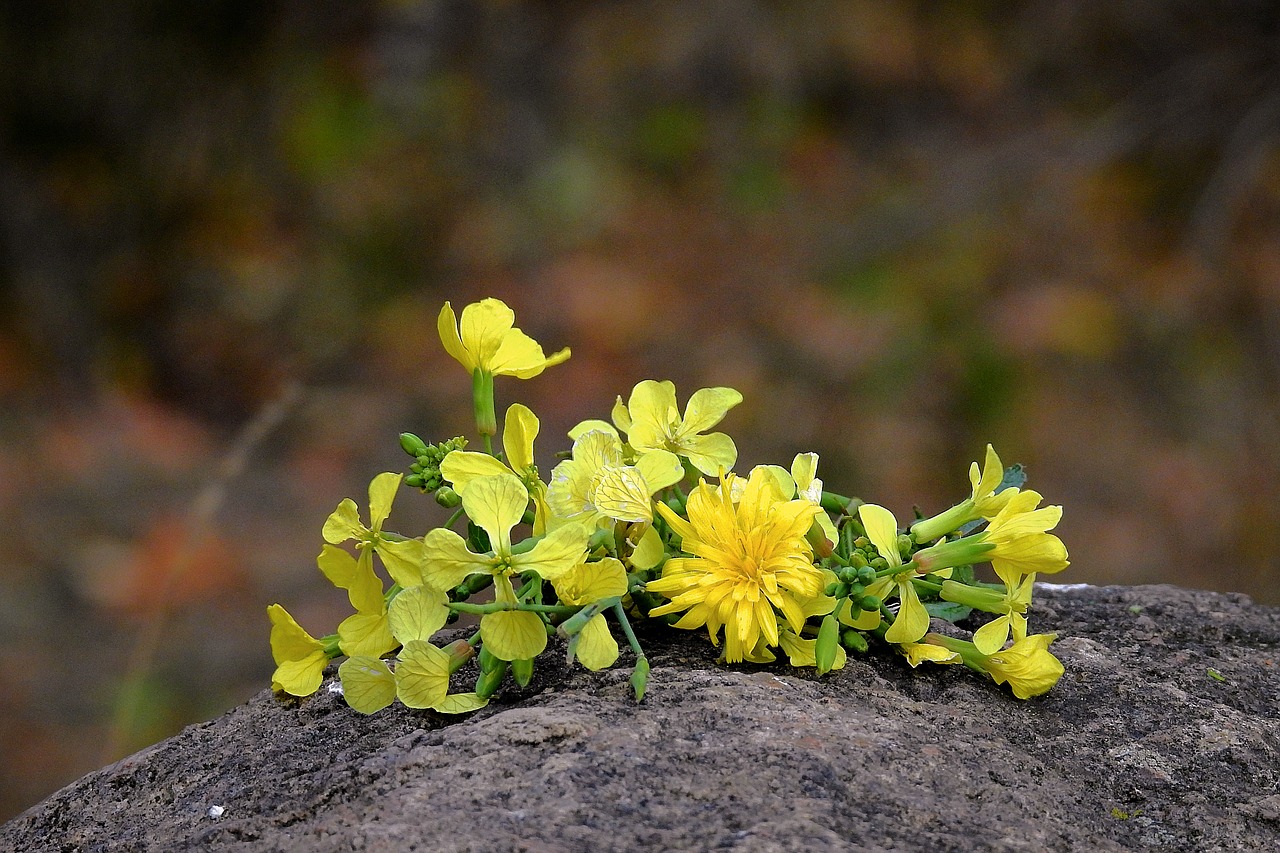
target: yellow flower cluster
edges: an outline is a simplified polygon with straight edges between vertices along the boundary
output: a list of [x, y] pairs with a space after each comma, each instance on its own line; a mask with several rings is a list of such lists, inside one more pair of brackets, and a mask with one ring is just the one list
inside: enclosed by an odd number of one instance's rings
[[[780, 649], [793, 666], [815, 666], [820, 674], [844, 666], [848, 650], [865, 651], [872, 640], [897, 648], [911, 663], [965, 663], [1025, 698], [1048, 691], [1063, 672], [1049, 651], [1050, 634], [1028, 635], [1027, 615], [1036, 575], [1061, 571], [1068, 563], [1063, 543], [1050, 532], [1062, 517], [1060, 507], [1040, 507], [1041, 495], [1023, 488], [1016, 468], [1005, 470], [992, 447], [970, 470], [971, 495], [953, 507], [902, 530], [888, 509], [830, 493], [817, 475], [818, 455], [801, 452], [788, 468], [765, 464], [736, 475], [737, 446], [715, 428], [743, 397], [730, 387], [695, 390], [681, 411], [673, 383], [645, 379], [614, 404], [610, 420], [585, 420], [570, 431], [571, 450], [544, 479], [534, 459], [540, 421], [528, 407], [514, 402], [505, 412], [499, 453], [489, 439], [497, 435], [493, 377], [530, 379], [570, 357], [567, 347], [547, 357], [538, 343], [514, 326], [514, 312], [498, 299], [466, 305], [459, 319], [446, 302], [437, 326], [444, 350], [471, 374], [476, 426], [486, 452], [467, 451], [463, 437], [432, 446], [407, 433], [400, 444], [415, 459], [409, 483], [455, 511], [449, 522], [414, 538], [385, 529], [403, 477], [389, 471], [370, 483], [367, 524], [354, 500], [343, 500], [325, 522], [318, 568], [349, 600], [354, 612], [328, 637], [312, 638], [280, 604], [269, 606], [275, 689], [300, 697], [318, 691], [330, 660], [346, 656], [337, 673], [347, 703], [369, 714], [394, 702], [456, 714], [481, 707], [508, 675], [525, 685], [552, 635], [563, 637], [570, 658], [593, 670], [614, 666], [621, 654], [619, 630], [636, 657], [632, 683], [641, 698], [650, 668], [630, 623], [636, 619], [666, 620], [679, 629], [704, 629], [727, 663], [772, 662]], [[960, 618], [974, 609], [993, 615], [967, 642], [929, 631], [932, 617]], [[478, 615], [475, 633], [442, 648], [431, 642], [453, 615]], [[475, 690], [450, 692], [461, 668], [476, 660]], [[988, 561], [1002, 585], [977, 583], [970, 566]], [[491, 587], [491, 601], [470, 600]], [[466, 518], [465, 535], [453, 528]]]

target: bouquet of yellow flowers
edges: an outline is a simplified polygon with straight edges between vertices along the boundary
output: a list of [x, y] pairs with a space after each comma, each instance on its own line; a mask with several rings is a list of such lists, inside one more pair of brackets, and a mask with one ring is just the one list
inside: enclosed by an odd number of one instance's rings
[[[572, 450], [544, 481], [533, 460], [539, 421], [530, 409], [515, 402], [505, 412], [499, 453], [493, 377], [531, 378], [570, 357], [568, 348], [547, 357], [540, 345], [514, 325], [514, 313], [498, 299], [485, 299], [456, 314], [446, 302], [437, 326], [445, 350], [471, 373], [476, 426], [484, 452], [468, 451], [465, 437], [429, 444], [411, 433], [400, 435], [401, 446], [414, 460], [407, 475], [383, 472], [370, 483], [367, 524], [354, 500], [344, 499], [324, 523], [319, 568], [348, 597], [355, 612], [324, 638], [312, 637], [278, 603], [270, 606], [273, 688], [299, 697], [317, 692], [330, 659], [347, 657], [337, 670], [345, 700], [355, 710], [370, 714], [398, 700], [407, 706], [458, 714], [483, 707], [508, 676], [525, 686], [552, 635], [564, 638], [569, 658], [594, 671], [612, 667], [620, 657], [619, 632], [635, 656], [632, 684], [638, 701], [644, 696], [650, 667], [632, 626], [633, 620], [659, 620], [681, 630], [704, 628], [726, 662], [772, 663], [780, 652], [795, 667], [814, 667], [819, 674], [844, 667], [847, 651], [866, 652], [874, 640], [900, 650], [910, 665], [959, 663], [990, 676], [1024, 700], [1052, 689], [1064, 669], [1047, 648], [1055, 635], [1028, 633], [1027, 613], [1036, 575], [1060, 572], [1068, 565], [1066, 548], [1051, 531], [1061, 518], [1060, 506], [1041, 507], [1041, 494], [1026, 489], [1021, 466], [1004, 467], [992, 447], [970, 470], [971, 495], [948, 510], [901, 527], [889, 509], [828, 491], [817, 475], [818, 454], [799, 453], [789, 467], [758, 465], [745, 474], [734, 473], [738, 450], [729, 435], [711, 431], [743, 397], [729, 387], [697, 390], [681, 412], [672, 382], [643, 380], [615, 403], [609, 421], [588, 419], [571, 430]], [[447, 524], [414, 538], [382, 529], [402, 483], [455, 510]], [[931, 618], [960, 621], [975, 610], [994, 615], [965, 640], [930, 631]], [[442, 648], [431, 643], [434, 635], [464, 612], [480, 616], [475, 633]], [[479, 673], [472, 692], [449, 693], [453, 674], [475, 656]], [[976, 581], [972, 566], [989, 561], [1000, 584]], [[493, 587], [483, 604], [470, 600]]]

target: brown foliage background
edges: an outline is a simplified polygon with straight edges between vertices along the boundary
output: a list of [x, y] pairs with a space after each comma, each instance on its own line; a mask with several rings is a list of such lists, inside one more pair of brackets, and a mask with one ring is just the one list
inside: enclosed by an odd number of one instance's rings
[[[828, 484], [908, 514], [914, 503], [931, 512], [966, 493], [965, 470], [987, 442], [1030, 468], [1031, 485], [1067, 509], [1059, 531], [1074, 559], [1065, 581], [1163, 583], [1245, 592], [1273, 604], [1280, 542], [1280, 155], [1280, 16], [1272, 3], [1101, 2], [547, 2], [275, 2], [124, 0], [105, 4], [27, 4], [0, 11], [0, 352], [0, 625], [10, 662], [0, 674], [0, 816], [11, 815], [83, 772], [236, 703], [268, 682], [266, 604], [281, 600], [317, 635], [336, 625], [345, 602], [314, 569], [321, 522], [343, 496], [361, 497], [372, 474], [405, 468], [398, 431], [440, 439], [469, 429], [469, 382], [435, 340], [438, 306], [498, 295], [547, 349], [573, 346], [572, 360], [531, 382], [499, 381], [500, 406], [519, 398], [542, 416], [545, 469], [573, 422], [602, 415], [641, 378], [672, 378], [681, 392], [729, 384], [747, 396], [723, 425], [739, 443], [743, 467], [816, 449]], [[404, 494], [392, 522], [409, 535], [440, 519], [432, 503]]]

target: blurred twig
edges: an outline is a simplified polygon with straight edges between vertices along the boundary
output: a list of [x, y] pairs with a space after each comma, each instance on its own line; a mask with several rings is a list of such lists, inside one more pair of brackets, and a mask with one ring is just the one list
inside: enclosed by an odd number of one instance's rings
[[285, 419], [301, 401], [304, 389], [300, 383], [291, 382], [242, 427], [219, 462], [211, 478], [196, 495], [188, 513], [186, 534], [176, 556], [163, 575], [156, 606], [145, 616], [136, 636], [122, 681], [100, 764], [115, 760], [128, 747], [131, 734], [136, 728], [140, 710], [141, 686], [152, 670], [169, 615], [169, 602], [173, 589], [210, 533], [216, 516], [225, 502], [230, 486], [245, 470], [254, 451]]

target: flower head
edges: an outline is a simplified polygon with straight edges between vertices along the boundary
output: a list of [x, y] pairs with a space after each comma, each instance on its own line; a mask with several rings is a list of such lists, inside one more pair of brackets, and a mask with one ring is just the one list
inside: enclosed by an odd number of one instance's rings
[[1057, 573], [1069, 565], [1066, 548], [1059, 538], [1047, 532], [1057, 525], [1063, 513], [1060, 505], [1036, 509], [1042, 497], [1034, 491], [1023, 491], [1014, 496], [992, 520], [982, 535], [987, 542], [995, 546], [987, 556], [996, 572], [1003, 578], [1009, 578], [1016, 574]]
[[[595, 562], [583, 562], [569, 572], [561, 575], [551, 581], [560, 602], [570, 605], [587, 605], [599, 601], [625, 595], [628, 589], [626, 571], [621, 562], [614, 558], [607, 557]], [[619, 649], [617, 642], [610, 633], [606, 619], [601, 612], [592, 617], [578, 634], [573, 648], [575, 657], [589, 670], [599, 670], [611, 667], [618, 657]]]
[[[885, 634], [885, 640], [890, 643], [907, 644], [920, 640], [928, 631], [930, 617], [911, 581], [916, 574], [916, 568], [912, 566], [879, 579], [866, 588], [866, 594], [882, 598], [895, 589], [900, 602], [894, 621]], [[898, 547], [898, 533], [896, 519], [889, 510], [875, 504], [862, 504], [858, 511], [868, 538], [891, 569], [903, 567]]]
[[1048, 646], [1057, 634], [1039, 634], [1027, 636], [1016, 641], [1008, 648], [988, 656], [982, 666], [998, 684], [1008, 684], [1017, 698], [1025, 699], [1045, 693], [1054, 686], [1064, 673], [1064, 668], [1060, 661], [1048, 651]]
[[549, 513], [546, 501], [546, 487], [540, 479], [534, 458], [534, 443], [540, 428], [539, 420], [529, 408], [516, 402], [508, 408], [503, 422], [503, 447], [507, 463], [489, 454], [460, 450], [451, 451], [440, 464], [441, 475], [463, 496], [469, 484], [482, 477], [506, 474], [516, 476], [526, 487], [535, 506], [534, 534], [539, 535], [545, 532]]
[[[517, 552], [513, 549], [511, 530], [521, 519], [529, 503], [529, 494], [522, 482], [510, 473], [478, 478], [470, 483], [461, 498], [466, 515], [487, 533], [492, 550], [484, 554], [473, 553], [460, 535], [446, 528], [433, 529], [425, 537], [423, 575], [425, 583], [439, 590], [450, 590], [474, 572], [494, 575], [495, 600], [505, 603], [517, 603], [510, 577], [531, 570], [545, 580], [552, 580], [571, 570], [583, 560], [587, 539], [586, 531], [580, 525], [567, 525], [549, 533], [528, 550]], [[535, 613], [513, 610], [484, 614], [480, 626], [482, 640], [494, 655], [505, 660], [535, 658], [545, 647], [547, 638], [543, 623]]]
[[506, 375], [526, 379], [539, 375], [546, 367], [561, 363], [569, 358], [570, 350], [565, 348], [548, 357], [537, 342], [514, 326], [514, 312], [502, 301], [491, 297], [464, 307], [459, 323], [448, 301], [444, 304], [438, 318], [438, 333], [447, 352], [470, 372], [479, 370], [492, 375]]
[[404, 587], [415, 586], [422, 582], [421, 574], [422, 540], [390, 536], [381, 529], [389, 514], [402, 478], [399, 473], [387, 472], [375, 476], [369, 487], [369, 524], [365, 525], [360, 519], [358, 507], [351, 498], [344, 499], [326, 521], [322, 533], [326, 542], [336, 545], [355, 538], [359, 554], [360, 574], [367, 579], [372, 573], [372, 554], [377, 553], [394, 581]]
[[753, 471], [738, 503], [732, 499], [732, 476], [725, 479], [717, 489], [702, 483], [692, 491], [686, 505], [688, 521], [662, 503], [657, 509], [682, 542], [681, 550], [692, 556], [671, 558], [665, 563], [661, 579], [647, 583], [647, 589], [667, 595], [672, 601], [649, 612], [653, 616], [686, 611], [675, 627], [694, 628], [705, 625], [714, 643], [722, 626], [725, 630], [725, 659], [737, 663], [752, 653], [761, 639], [770, 647], [780, 643], [779, 614], [793, 632], [799, 633], [807, 617], [806, 604], [823, 597], [825, 575], [812, 563], [812, 552], [805, 536], [818, 510], [810, 501], [781, 499], [768, 472]]
[[723, 433], [703, 433], [720, 422], [729, 410], [743, 400], [739, 391], [724, 387], [702, 389], [691, 395], [682, 418], [677, 405], [675, 385], [669, 381], [644, 380], [635, 386], [626, 405], [622, 406], [620, 398], [612, 413], [617, 427], [627, 434], [628, 444], [638, 452], [653, 450], [666, 450], [686, 458], [705, 475], [714, 476], [722, 469], [730, 471], [737, 459], [737, 450], [731, 438]]
[[1015, 487], [999, 488], [1004, 481], [1005, 471], [993, 445], [987, 444], [985, 459], [981, 470], [976, 462], [971, 464], [969, 475], [972, 491], [970, 497], [938, 515], [915, 522], [910, 529], [917, 542], [931, 542], [978, 519], [995, 517], [1020, 491]]
[[272, 690], [283, 691], [296, 696], [305, 696], [313, 693], [319, 688], [329, 657], [323, 644], [306, 632], [282, 606], [274, 604], [268, 607], [268, 615], [272, 625], [270, 640], [274, 660], [278, 666], [272, 676]]

